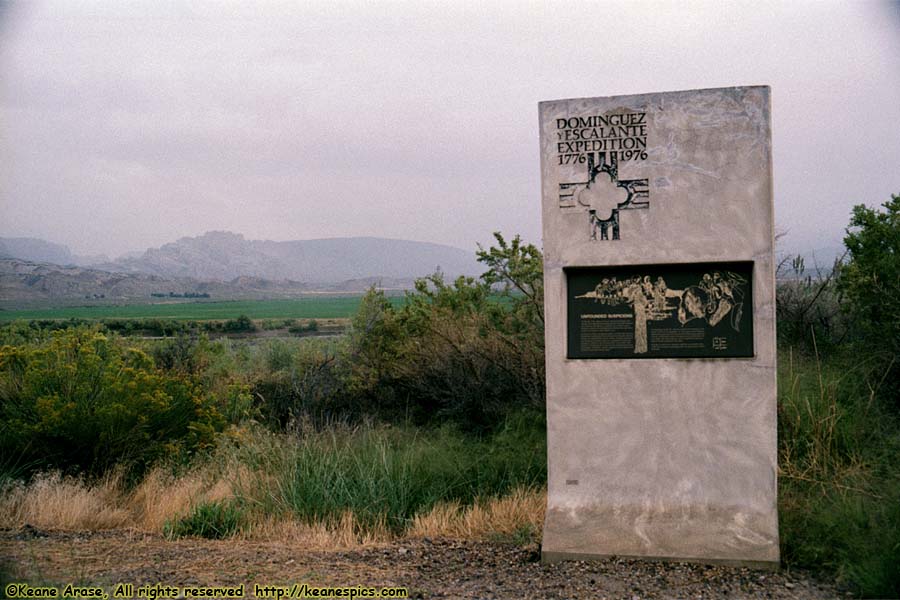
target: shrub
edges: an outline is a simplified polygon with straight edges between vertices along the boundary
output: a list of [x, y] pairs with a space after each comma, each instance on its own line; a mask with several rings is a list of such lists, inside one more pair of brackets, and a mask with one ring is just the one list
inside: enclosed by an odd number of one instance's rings
[[265, 421], [277, 429], [283, 430], [304, 419], [309, 419], [318, 425], [360, 417], [366, 413], [366, 407], [358, 405], [355, 397], [346, 391], [344, 370], [346, 363], [328, 344], [318, 344], [306, 343], [293, 347], [279, 340], [270, 346], [266, 359], [268, 370], [253, 381], [252, 395], [261, 400], [259, 408]]
[[224, 332], [232, 332], [236, 333], [243, 332], [249, 332], [256, 331], [256, 327], [252, 320], [247, 315], [241, 315], [236, 318], [228, 320], [224, 323], [223, 328]]
[[268, 371], [275, 372], [285, 370], [290, 368], [294, 360], [294, 347], [283, 340], [275, 339], [270, 342], [266, 347], [265, 354], [266, 367]]
[[287, 325], [289, 333], [297, 335], [303, 335], [309, 333], [314, 333], [318, 331], [318, 322], [314, 319], [304, 322], [299, 322], [294, 321]]
[[163, 369], [188, 374], [197, 373], [200, 367], [197, 352], [197, 339], [181, 334], [174, 338], [168, 339], [163, 343], [153, 346], [151, 353], [157, 366]]
[[103, 327], [108, 330], [128, 335], [136, 334], [151, 335], [165, 337], [179, 335], [183, 335], [189, 332], [193, 323], [171, 319], [149, 318], [141, 318], [139, 319], [104, 319], [102, 322]]
[[[838, 288], [845, 296], [844, 308], [853, 320], [854, 328], [868, 355], [877, 355], [889, 371], [889, 380], [894, 382], [891, 391], [896, 398], [899, 387], [897, 375], [900, 371], [900, 196], [894, 194], [891, 200], [885, 203], [883, 212], [860, 205], [854, 207], [850, 224], [844, 241], [850, 257], [839, 269]], [[895, 407], [900, 408], [899, 400]]]
[[400, 348], [400, 357], [393, 366], [394, 375], [409, 397], [415, 399], [421, 416], [426, 418], [449, 419], [480, 429], [494, 427], [511, 408], [527, 406], [538, 408], [543, 405], [543, 343], [534, 334], [536, 329], [542, 338], [543, 330], [517, 321], [514, 310], [492, 295], [489, 285], [460, 278], [451, 285], [444, 284], [439, 277], [432, 277], [428, 287], [419, 281], [417, 292], [400, 312], [399, 321], [405, 331]]
[[803, 257], [798, 256], [782, 261], [777, 270], [776, 305], [777, 329], [779, 342], [805, 350], [812, 350], [815, 342], [819, 349], [834, 348], [847, 339], [848, 331], [847, 318], [842, 310], [839, 294], [836, 288], [835, 278], [841, 259], [836, 260], [831, 269], [823, 270], [816, 268], [814, 274], [807, 272]]
[[353, 321], [349, 338], [351, 389], [363, 396], [386, 418], [395, 419], [407, 417], [421, 423], [451, 420], [480, 431], [495, 428], [511, 409], [544, 407], [543, 306], [541, 256], [535, 246], [523, 245], [517, 236], [510, 244], [496, 233], [497, 247], [479, 251], [478, 259], [489, 267], [480, 280], [462, 277], [448, 284], [439, 273], [416, 281], [414, 292], [408, 293], [404, 304], [396, 309], [381, 292], [370, 289]]
[[120, 339], [107, 337], [95, 329], [77, 328], [53, 333], [49, 339], [33, 344], [0, 348], [0, 454], [8, 459], [27, 463], [39, 468], [82, 469], [90, 473], [98, 473], [116, 465], [142, 469], [160, 457], [192, 452], [210, 444], [224, 422], [212, 402], [194, 378], [185, 374], [157, 370], [149, 356], [140, 350], [125, 346]]
[[190, 514], [182, 518], [166, 522], [163, 529], [164, 536], [173, 539], [188, 536], [201, 537], [211, 539], [222, 539], [232, 536], [239, 530], [244, 519], [244, 510], [238, 502], [232, 501], [214, 501], [200, 504], [193, 509]]

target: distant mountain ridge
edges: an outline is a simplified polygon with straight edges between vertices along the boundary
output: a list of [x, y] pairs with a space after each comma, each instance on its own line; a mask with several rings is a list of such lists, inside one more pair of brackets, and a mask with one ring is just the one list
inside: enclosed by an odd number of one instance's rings
[[0, 300], [48, 300], [56, 298], [142, 298], [154, 293], [209, 293], [216, 297], [281, 297], [312, 291], [359, 292], [373, 285], [387, 289], [409, 289], [415, 278], [431, 274], [439, 269], [449, 278], [461, 275], [475, 275], [481, 272], [474, 255], [457, 248], [431, 243], [364, 237], [277, 242], [245, 239], [242, 235], [229, 232], [209, 232], [201, 236], [181, 238], [175, 242], [112, 261], [106, 259], [87, 266], [65, 246], [33, 238], [0, 238]]
[[237, 278], [229, 282], [209, 281], [199, 281], [188, 278], [168, 278], [142, 273], [122, 273], [76, 266], [34, 262], [13, 258], [0, 257], [0, 303], [16, 305], [24, 302], [84, 299], [114, 301], [157, 301], [161, 297], [197, 297], [204, 293], [215, 299], [239, 299], [293, 297], [300, 295], [309, 290], [304, 284], [288, 281], [273, 282], [269, 280], [247, 277]]
[[86, 266], [110, 260], [106, 255], [89, 256], [81, 256], [73, 254], [67, 246], [46, 241], [42, 239], [22, 237], [12, 238], [0, 238], [0, 258], [13, 258], [40, 263], [48, 263], [67, 266], [68, 265]]
[[94, 267], [110, 270], [151, 274], [166, 277], [188, 277], [204, 280], [229, 281], [237, 277], [247, 276], [275, 280], [292, 280], [314, 285], [339, 283], [347, 280], [372, 278], [405, 279], [419, 277], [433, 273], [438, 268], [448, 276], [475, 275], [481, 272], [473, 254], [451, 246], [422, 242], [365, 237], [286, 241], [246, 240], [243, 235], [231, 232], [216, 231], [195, 237], [185, 237], [155, 249], [149, 249], [140, 257], [124, 258]]
[[68, 247], [46, 241], [41, 239], [21, 237], [17, 238], [0, 238], [0, 258], [16, 258], [29, 261], [51, 263], [62, 265], [74, 264], [74, 257]]

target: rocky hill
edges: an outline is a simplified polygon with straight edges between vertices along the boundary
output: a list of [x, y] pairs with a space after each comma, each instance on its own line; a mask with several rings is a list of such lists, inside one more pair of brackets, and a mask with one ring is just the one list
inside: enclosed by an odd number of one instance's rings
[[67, 246], [46, 241], [42, 239], [21, 237], [15, 238], [0, 238], [0, 258], [17, 258], [22, 260], [63, 265], [75, 265], [86, 266], [96, 263], [108, 261], [110, 259], [104, 255], [90, 256], [81, 256], [73, 254]]
[[205, 280], [229, 281], [236, 277], [249, 276], [272, 280], [287, 280], [302, 281], [313, 286], [332, 285], [349, 280], [370, 278], [411, 279], [431, 274], [439, 267], [447, 276], [472, 275], [480, 273], [474, 254], [448, 246], [430, 243], [365, 237], [361, 238], [342, 238], [278, 242], [245, 239], [243, 235], [229, 232], [209, 232], [201, 236], [182, 238], [159, 248], [149, 249], [140, 257], [124, 258], [96, 267], [116, 271], [151, 274], [166, 277], [188, 277]]
[[0, 302], [7, 305], [23, 302], [65, 299], [146, 300], [163, 297], [208, 294], [213, 298], [272, 298], [293, 296], [312, 291], [344, 293], [364, 291], [373, 285], [385, 289], [409, 289], [416, 277], [428, 275], [439, 269], [448, 277], [481, 273], [473, 254], [456, 248], [430, 243], [374, 238], [343, 238], [279, 242], [248, 240], [238, 233], [210, 232], [200, 236], [182, 238], [175, 242], [112, 261], [105, 259], [89, 266], [77, 266], [85, 260], [75, 255], [65, 246], [31, 238], [0, 238]]
[[255, 278], [237, 278], [229, 282], [201, 281], [188, 278], [167, 278], [140, 273], [121, 273], [89, 268], [41, 263], [11, 258], [0, 258], [0, 301], [7, 306], [24, 302], [86, 299], [112, 301], [151, 301], [174, 297], [204, 297], [206, 293], [212, 299], [235, 298], [271, 298], [296, 296], [310, 289], [302, 283], [290, 281], [273, 281]]
[[63, 245], [57, 244], [34, 238], [0, 238], [0, 257], [11, 258], [17, 258], [30, 261], [52, 263], [63, 265], [74, 264], [74, 257], [69, 248]]

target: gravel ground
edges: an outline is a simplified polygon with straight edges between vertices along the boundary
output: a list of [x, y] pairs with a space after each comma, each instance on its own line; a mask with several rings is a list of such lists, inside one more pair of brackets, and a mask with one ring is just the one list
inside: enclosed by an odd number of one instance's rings
[[158, 536], [128, 531], [84, 532], [46, 532], [27, 527], [21, 530], [0, 531], [0, 559], [5, 563], [6, 581], [25, 581], [45, 585], [73, 583], [111, 586], [117, 583], [185, 585], [232, 585], [243, 584], [279, 585], [306, 583], [316, 586], [405, 586], [413, 598], [459, 598], [504, 599], [537, 598], [560, 599], [747, 598], [808, 599], [847, 597], [833, 584], [796, 571], [775, 573], [750, 569], [615, 559], [592, 562], [573, 561], [542, 566], [538, 548], [472, 541], [417, 539], [347, 551], [310, 551], [294, 543], [191, 539], [170, 541]]

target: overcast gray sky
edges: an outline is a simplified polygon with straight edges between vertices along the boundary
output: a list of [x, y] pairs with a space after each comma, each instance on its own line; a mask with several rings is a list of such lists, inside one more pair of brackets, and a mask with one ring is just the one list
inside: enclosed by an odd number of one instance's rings
[[540, 243], [540, 199], [536, 103], [551, 99], [757, 84], [772, 85], [776, 220], [788, 249], [807, 250], [839, 245], [853, 204], [879, 205], [900, 191], [900, 6], [897, 2], [559, 3], [483, 2], [255, 2], [236, 4], [193, 2], [35, 2], [3, 4], [0, 17], [0, 235], [40, 237], [69, 245], [75, 252], [121, 254], [216, 229], [241, 232], [249, 238], [278, 240], [363, 235], [433, 241], [472, 250], [498, 229]]

